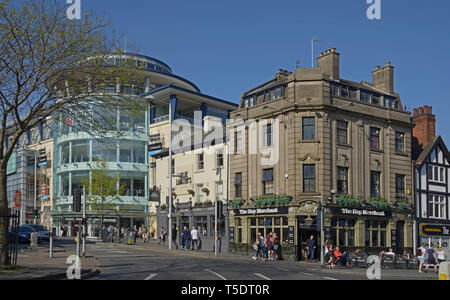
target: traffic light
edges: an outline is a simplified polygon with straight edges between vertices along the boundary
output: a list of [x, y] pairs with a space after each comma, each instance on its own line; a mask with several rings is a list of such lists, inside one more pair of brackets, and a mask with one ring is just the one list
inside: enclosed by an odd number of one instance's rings
[[79, 189], [75, 189], [73, 192], [73, 211], [76, 212], [81, 212], [81, 191]]
[[222, 218], [223, 214], [223, 202], [221, 201], [217, 201], [217, 217], [218, 219]]
[[87, 225], [87, 218], [82, 218], [82, 225], [85, 226]]
[[34, 209], [33, 213], [34, 211], [34, 219], [38, 219], [39, 217], [39, 211], [36, 209]]

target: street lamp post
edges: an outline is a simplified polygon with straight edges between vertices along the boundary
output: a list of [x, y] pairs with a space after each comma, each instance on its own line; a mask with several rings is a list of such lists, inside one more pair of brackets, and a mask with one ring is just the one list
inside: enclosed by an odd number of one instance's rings
[[169, 168], [169, 206], [168, 215], [169, 221], [168, 219], [169, 243], [169, 250], [172, 250], [172, 196], [172, 108], [172, 102], [173, 101], [169, 100], [169, 160], [168, 164]]
[[315, 198], [319, 198], [320, 200], [319, 206], [320, 218], [320, 261], [322, 268], [324, 265], [324, 214], [323, 199], [323, 195], [319, 195], [321, 196], [315, 196]]

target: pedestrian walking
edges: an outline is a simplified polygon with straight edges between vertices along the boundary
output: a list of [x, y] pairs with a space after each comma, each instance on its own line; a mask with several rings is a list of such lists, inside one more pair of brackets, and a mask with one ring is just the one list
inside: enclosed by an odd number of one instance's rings
[[264, 242], [264, 238], [260, 232], [258, 232], [255, 242], [255, 243], [253, 246], [253, 247], [255, 251], [254, 255], [252, 258], [255, 260], [257, 260], [259, 255], [261, 257], [261, 261], [264, 261], [266, 257], [265, 250]]
[[144, 243], [148, 243], [149, 241], [148, 231], [146, 227], [143, 224], [142, 227], [142, 233], [143, 241]]
[[425, 262], [425, 252], [426, 254], [425, 244], [421, 244], [423, 245], [421, 247], [417, 249], [416, 254], [417, 257], [419, 261], [419, 272], [422, 273], [423, 271], [423, 266]]
[[438, 255], [437, 260], [438, 258], [438, 264], [442, 264], [441, 263], [446, 261], [447, 259], [447, 254], [445, 250], [441, 247], [438, 250]]
[[402, 256], [402, 257], [405, 262], [405, 266], [407, 270], [409, 268], [409, 264], [411, 259], [409, 252], [406, 250], [404, 250], [404, 252]]
[[161, 232], [159, 236], [159, 240], [158, 245], [162, 243], [165, 244], [166, 235], [167, 233], [165, 228], [163, 226], [161, 229]]
[[272, 240], [273, 246], [273, 260], [278, 260], [279, 256], [279, 252], [280, 242], [278, 235], [275, 233], [273, 235], [273, 242]]
[[172, 243], [175, 247], [177, 250], [178, 248], [177, 241], [176, 243], [178, 231], [176, 225], [173, 224], [172, 227]]
[[271, 232], [266, 235], [265, 244], [267, 248], [267, 259], [269, 260], [273, 260], [273, 232]]
[[186, 250], [188, 250], [190, 247], [190, 232], [187, 226], [184, 226], [182, 231], [181, 234], [181, 240], [182, 248]]
[[316, 242], [313, 235], [311, 235], [309, 239], [306, 242], [307, 257], [307, 261], [311, 261], [311, 263], [314, 259], [314, 254], [316, 246]]
[[194, 252], [195, 248], [196, 246], [198, 251], [199, 249], [199, 233], [197, 229], [193, 226], [191, 231], [192, 249]]
[[430, 265], [433, 265], [436, 273], [438, 272], [437, 267], [437, 257], [436, 252], [433, 246], [434, 245], [430, 245], [428, 250], [427, 251], [428, 258], [427, 261], [427, 265], [425, 269], [426, 272], [429, 269]]

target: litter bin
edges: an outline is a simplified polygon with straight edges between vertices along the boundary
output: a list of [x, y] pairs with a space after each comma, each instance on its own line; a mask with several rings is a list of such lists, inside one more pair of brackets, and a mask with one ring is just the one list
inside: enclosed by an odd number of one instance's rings
[[126, 241], [127, 239], [127, 244], [130, 245], [134, 245], [135, 243], [135, 232], [131, 231], [132, 232], [129, 232]]
[[439, 266], [439, 280], [450, 280], [450, 262], [442, 262]]

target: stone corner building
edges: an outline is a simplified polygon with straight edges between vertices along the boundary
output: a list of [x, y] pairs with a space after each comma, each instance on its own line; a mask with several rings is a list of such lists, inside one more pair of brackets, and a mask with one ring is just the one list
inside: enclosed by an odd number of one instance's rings
[[[304, 243], [311, 234], [320, 238], [317, 221], [319, 198], [322, 194], [325, 208], [325, 238], [345, 249], [359, 248], [368, 253], [374, 253], [392, 246], [395, 250], [412, 249], [412, 192], [411, 133], [413, 128], [409, 112], [404, 110], [399, 95], [394, 92], [394, 68], [389, 62], [383, 67], [377, 67], [372, 73], [372, 83], [363, 81], [359, 83], [340, 78], [339, 65], [339, 55], [332, 47], [317, 57], [317, 68], [296, 68], [295, 73], [279, 70], [273, 79], [243, 94], [238, 111], [231, 112], [230, 119], [255, 120], [257, 124], [264, 120], [267, 124], [257, 127], [258, 134], [252, 139], [252, 126], [236, 127], [231, 137], [235, 153], [231, 156], [230, 179], [230, 223], [231, 251], [244, 254], [250, 254], [258, 231], [262, 233], [276, 232], [286, 244], [283, 248], [284, 259], [302, 259], [304, 254]], [[262, 165], [263, 149], [278, 149], [278, 155], [273, 164]], [[261, 145], [256, 153], [249, 151], [255, 143]]]

